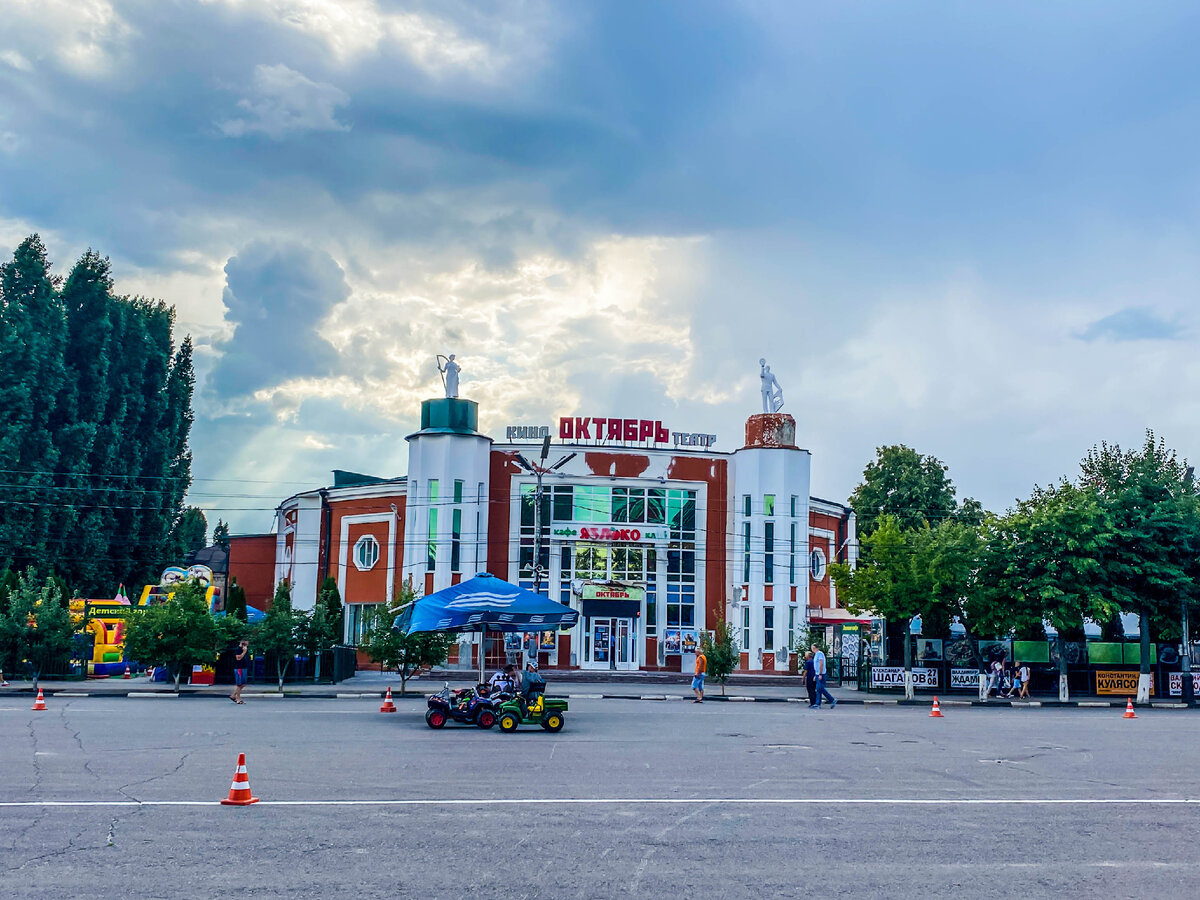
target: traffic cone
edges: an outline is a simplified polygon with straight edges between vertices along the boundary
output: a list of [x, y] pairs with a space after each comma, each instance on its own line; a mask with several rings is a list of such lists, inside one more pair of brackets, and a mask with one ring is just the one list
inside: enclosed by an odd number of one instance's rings
[[945, 717], [940, 710], [938, 698], [935, 696], [933, 700], [932, 708], [930, 713], [930, 717]]
[[124, 673], [122, 677], [124, 679], [131, 679], [132, 675], [131, 676], [130, 666], [126, 665]]
[[43, 711], [47, 709], [44, 699], [43, 690], [39, 687], [35, 702], [32, 708], [33, 711]]
[[393, 713], [398, 711], [393, 702], [392, 695], [390, 687], [387, 687], [386, 694], [384, 702], [380, 709], [380, 712], [385, 713]]
[[1128, 719], [1137, 718], [1131, 698], [1127, 699], [1127, 706], [1123, 718]]
[[228, 798], [220, 801], [221, 805], [228, 805], [241, 806], [248, 805], [258, 802], [258, 798], [252, 796], [247, 773], [244, 753], [239, 753], [237, 767], [229, 793]]

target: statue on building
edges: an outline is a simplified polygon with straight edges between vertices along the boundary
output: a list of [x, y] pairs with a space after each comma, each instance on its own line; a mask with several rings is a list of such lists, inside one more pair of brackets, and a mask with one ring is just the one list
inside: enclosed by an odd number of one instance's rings
[[777, 413], [784, 405], [782, 389], [776, 377], [771, 371], [769, 366], [765, 364], [765, 359], [760, 359], [760, 373], [761, 391], [764, 413]]
[[[455, 355], [451, 354], [447, 357], [440, 354], [437, 357], [438, 372], [441, 374], [447, 398], [457, 398], [459, 391], [459, 375], [461, 368], [455, 361]], [[442, 360], [446, 360], [444, 366]]]

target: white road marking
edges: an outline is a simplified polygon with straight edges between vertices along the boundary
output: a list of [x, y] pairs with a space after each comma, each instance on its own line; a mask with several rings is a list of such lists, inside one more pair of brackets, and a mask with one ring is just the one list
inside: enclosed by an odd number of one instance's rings
[[[821, 806], [996, 806], [1019, 805], [1128, 805], [1147, 806], [1200, 805], [1200, 797], [1180, 798], [838, 798], [507, 798], [319, 800], [260, 800], [257, 806], [327, 807], [332, 806], [502, 806], [539, 805], [772, 805]], [[0, 808], [113, 807], [164, 806], [173, 807], [209, 807], [221, 805], [219, 800], [30, 800], [26, 801], [0, 801]]]

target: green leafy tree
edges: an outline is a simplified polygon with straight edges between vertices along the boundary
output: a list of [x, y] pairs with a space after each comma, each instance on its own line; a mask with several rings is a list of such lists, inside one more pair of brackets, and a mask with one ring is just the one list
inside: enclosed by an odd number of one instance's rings
[[401, 695], [405, 692], [408, 678], [423, 668], [441, 665], [446, 661], [450, 649], [456, 641], [457, 635], [438, 632], [423, 632], [407, 635], [392, 630], [392, 624], [402, 608], [415, 600], [415, 593], [409, 583], [404, 582], [391, 605], [382, 605], [378, 607], [359, 647], [383, 667], [396, 670], [401, 676]]
[[35, 233], [20, 244], [10, 261], [0, 267], [0, 461], [6, 485], [4, 503], [0, 505], [0, 559], [7, 559], [16, 571], [31, 565], [45, 565], [59, 549], [50, 539], [52, 522], [61, 515], [62, 498], [55, 489], [54, 475], [59, 463], [61, 441], [54, 428], [56, 409], [65, 379], [64, 353], [67, 342], [67, 318], [50, 272], [51, 267], [44, 245]]
[[213, 544], [228, 552], [230, 548], [230, 534], [228, 524], [219, 518], [213, 532], [212, 540]]
[[[1107, 554], [1112, 537], [1108, 517], [1093, 491], [1065, 483], [1035, 491], [1032, 497], [995, 523], [995, 564], [989, 567], [989, 597], [993, 608], [1007, 612], [1009, 624], [1018, 635], [1044, 639], [1043, 622], [1053, 626], [1061, 642], [1082, 639], [1084, 619], [1106, 622], [1118, 609], [1106, 589], [1106, 576], [1100, 560]], [[1060, 696], [1066, 693], [1067, 655], [1059, 649]]]
[[956, 510], [955, 489], [946, 473], [948, 468], [939, 460], [903, 445], [878, 447], [875, 459], [864, 469], [862, 482], [857, 486], [848, 502], [858, 517], [860, 538], [865, 538], [877, 527], [881, 516], [892, 516], [902, 529], [914, 529], [949, 518]]
[[863, 541], [863, 553], [855, 570], [845, 563], [830, 565], [830, 572], [837, 587], [839, 600], [853, 613], [877, 615], [901, 624], [903, 631], [903, 662], [905, 674], [905, 695], [908, 700], [913, 698], [911, 621], [914, 616], [927, 614], [934, 603], [928, 576], [921, 562], [929, 531], [927, 526], [921, 531], [903, 528], [895, 516], [881, 515], [871, 532]]
[[1096, 561], [1105, 574], [1107, 596], [1123, 611], [1139, 615], [1142, 668], [1137, 700], [1149, 700], [1151, 631], [1178, 622], [1181, 602], [1194, 606], [1197, 598], [1197, 560], [1200, 556], [1200, 516], [1192, 468], [1149, 430], [1140, 449], [1124, 451], [1117, 445], [1102, 444], [1090, 450], [1081, 465], [1080, 485], [1093, 492], [1107, 517], [1110, 537]]
[[207, 546], [207, 521], [204, 512], [197, 507], [189, 506], [183, 512], [175, 524], [173, 531], [171, 543], [173, 547], [172, 554], [177, 564], [181, 563], [189, 553], [203, 549]]
[[334, 630], [329, 621], [326, 608], [319, 602], [310, 613], [298, 613], [297, 646], [314, 661], [313, 682], [319, 682], [322, 652], [330, 648], [335, 640]]
[[0, 655], [9, 659], [12, 665], [26, 664], [36, 688], [42, 672], [59, 668], [69, 659], [75, 630], [66, 603], [53, 579], [39, 581], [33, 569], [29, 568], [21, 575], [10, 598], [8, 614], [5, 618], [0, 635], [4, 648]]
[[192, 371], [190, 340], [185, 339], [173, 354], [173, 310], [160, 302], [114, 295], [109, 261], [90, 249], [74, 265], [64, 283], [52, 276], [44, 245], [35, 234], [20, 244], [11, 261], [0, 267], [0, 461], [8, 487], [0, 511], [0, 557], [19, 569], [31, 564], [50, 568], [90, 596], [107, 595], [117, 583], [141, 584], [172, 559], [172, 526], [183, 512], [183, 498], [189, 486]]
[[184, 583], [176, 586], [172, 594], [166, 601], [132, 612], [125, 624], [125, 656], [141, 663], [168, 668], [177, 691], [183, 674], [191, 669], [193, 665], [213, 663], [222, 638], [214, 618], [210, 615], [204, 592], [198, 585]]
[[302, 625], [301, 616], [292, 607], [289, 583], [282, 579], [277, 586], [271, 606], [255, 633], [255, 642], [260, 651], [273, 655], [275, 660], [278, 688], [282, 693], [286, 673], [299, 647], [300, 630]]
[[333, 632], [335, 642], [342, 640], [344, 632], [344, 611], [336, 579], [328, 575], [322, 582], [319, 595], [319, 604], [325, 607], [327, 620]]
[[734, 632], [723, 618], [719, 618], [711, 634], [706, 631], [701, 635], [701, 647], [707, 659], [707, 674], [720, 684], [724, 696], [728, 678], [736, 669], [739, 663], [739, 649]]
[[226, 616], [232, 618], [236, 618], [245, 623], [248, 616], [245, 590], [238, 584], [236, 576], [233, 576], [227, 592], [224, 605]]

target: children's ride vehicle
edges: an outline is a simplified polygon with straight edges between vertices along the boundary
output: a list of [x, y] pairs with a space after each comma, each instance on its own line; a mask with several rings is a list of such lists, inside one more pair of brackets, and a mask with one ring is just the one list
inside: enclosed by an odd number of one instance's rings
[[545, 698], [544, 693], [545, 683], [543, 682], [526, 687], [521, 694], [499, 705], [498, 712], [498, 723], [502, 732], [513, 733], [520, 725], [540, 725], [549, 732], [556, 733], [562, 730], [568, 705], [566, 700]]
[[449, 721], [473, 725], [488, 730], [495, 725], [497, 720], [497, 704], [507, 698], [490, 696], [485, 686], [452, 691], [447, 684], [439, 693], [430, 696], [427, 700], [426, 724], [431, 728], [440, 729]]

